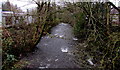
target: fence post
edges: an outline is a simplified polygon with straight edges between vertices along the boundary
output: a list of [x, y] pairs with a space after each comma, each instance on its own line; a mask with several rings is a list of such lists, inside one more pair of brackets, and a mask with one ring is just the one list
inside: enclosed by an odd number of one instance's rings
[[27, 24], [29, 24], [29, 10], [27, 8]]
[[107, 12], [106, 17], [107, 15], [107, 25], [106, 23], [107, 28], [107, 32], [109, 35], [110, 29], [109, 30], [110, 26], [109, 28], [110, 22], [110, 20], [109, 22], [110, 18], [110, 7], [108, 6], [110, 6], [107, 2], [106, 4], [106, 8]]
[[119, 22], [118, 23], [120, 27], [120, 12], [118, 13], [119, 15]]
[[118, 15], [118, 20], [119, 18], [118, 22], [118, 26], [120, 27], [120, 0], [118, 3], [118, 10], [119, 8]]

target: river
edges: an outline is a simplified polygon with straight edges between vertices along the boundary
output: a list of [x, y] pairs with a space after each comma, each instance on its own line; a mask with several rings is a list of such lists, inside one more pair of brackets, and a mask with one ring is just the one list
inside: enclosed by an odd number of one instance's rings
[[44, 36], [43, 36], [41, 40], [36, 47], [39, 48], [36, 51], [28, 55], [28, 57], [25, 57], [20, 61], [24, 62], [25, 60], [26, 64], [25, 67], [30, 68], [41, 68], [39, 69], [48, 68], [76, 68], [80, 67], [76, 65], [78, 64], [75, 64], [74, 60], [74, 56], [72, 52], [73, 52], [75, 48], [74, 49], [75, 45], [74, 47], [75, 42], [77, 39], [76, 37], [75, 39], [72, 28], [69, 24], [63, 23], [61, 23], [51, 29], [51, 34]]

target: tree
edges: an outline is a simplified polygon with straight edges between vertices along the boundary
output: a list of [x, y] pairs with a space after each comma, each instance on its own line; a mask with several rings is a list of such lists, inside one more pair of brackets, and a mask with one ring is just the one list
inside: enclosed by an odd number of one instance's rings
[[4, 2], [6, 3], [2, 3], [2, 11], [11, 11], [11, 6], [10, 2]]
[[21, 9], [16, 6], [18, 5], [15, 5], [15, 6], [8, 1], [4, 3], [2, 3], [2, 11], [13, 11], [17, 13], [22, 12], [22, 10]]

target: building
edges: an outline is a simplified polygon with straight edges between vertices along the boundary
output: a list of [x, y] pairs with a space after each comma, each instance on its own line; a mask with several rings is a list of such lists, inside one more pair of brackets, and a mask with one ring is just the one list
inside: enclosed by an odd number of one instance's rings
[[[113, 24], [120, 24], [119, 17], [120, 17], [119, 13], [120, 14], [118, 11], [119, 10], [117, 10], [113, 8], [112, 8], [110, 13], [111, 15]], [[120, 7], [118, 7], [119, 8], [120, 10]]]
[[25, 14], [23, 13], [15, 13], [12, 11], [2, 11], [2, 22], [3, 26], [10, 26], [16, 24], [18, 24], [20, 19], [22, 19]]

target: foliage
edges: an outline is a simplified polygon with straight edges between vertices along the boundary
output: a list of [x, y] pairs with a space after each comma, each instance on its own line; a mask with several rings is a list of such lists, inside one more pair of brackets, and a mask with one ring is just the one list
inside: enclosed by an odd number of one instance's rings
[[21, 9], [16, 6], [18, 5], [15, 5], [15, 6], [8, 1], [4, 3], [2, 3], [2, 11], [9, 11], [18, 12], [16, 13], [21, 12], [23, 11]]
[[[107, 3], [89, 3], [85, 2], [87, 3], [82, 3], [76, 4], [84, 11], [81, 13], [80, 11], [80, 14], [83, 14], [85, 15], [87, 19], [83, 18], [85, 21], [86, 19], [86, 23], [85, 25], [81, 25], [77, 23], [75, 24], [77, 28], [73, 28], [76, 29], [77, 34], [81, 34], [80, 31], [84, 32], [85, 33], [81, 33], [85, 36], [83, 38], [87, 39], [85, 41], [85, 43], [86, 45], [82, 51], [80, 50], [79, 52], [84, 52], [83, 57], [86, 58], [87, 55], [87, 59], [91, 59], [92, 62], [93, 60], [94, 65], [90, 66], [92, 65], [87, 66], [86, 59], [85, 60], [84, 58], [83, 65], [85, 67], [90, 67], [88, 68], [94, 67], [101, 68], [107, 70], [113, 69], [116, 70], [118, 68], [120, 59], [120, 52], [119, 54], [120, 46], [119, 48], [120, 44], [119, 32], [115, 33], [117, 32], [110, 31], [110, 30], [112, 26], [110, 26], [110, 21], [107, 20], [111, 18], [109, 17], [108, 16], [108, 12], [109, 8]], [[81, 54], [82, 53], [79, 53], [80, 55], [77, 57], [81, 59], [83, 58], [80, 58]], [[79, 46], [79, 49], [81, 49], [81, 46], [77, 45]], [[83, 21], [78, 19], [78, 21], [82, 21], [83, 23]], [[79, 37], [82, 35], [78, 35]], [[76, 53], [78, 54], [78, 52]]]
[[[33, 47], [34, 48], [36, 42], [39, 37], [40, 36], [36, 33], [36, 29], [34, 24], [26, 25], [21, 24], [21, 25], [18, 26], [20, 27], [17, 26], [10, 28], [4, 30], [3, 28], [3, 36], [4, 36], [2, 40], [3, 40], [3, 54], [2, 52], [3, 56], [3, 60], [4, 58], [3, 62], [3, 66], [5, 61], [7, 64], [9, 63], [11, 62], [7, 61], [8, 57], [7, 58], [8, 53], [10, 55], [16, 56], [18, 60], [18, 56], [19, 57], [23, 54], [25, 54], [25, 52], [29, 52], [32, 51]], [[7, 66], [9, 65], [5, 65]], [[7, 33], [8, 32], [10, 33]]]
[[14, 62], [18, 61], [17, 60], [14, 55], [6, 54], [7, 55], [6, 58], [8, 59], [4, 60], [2, 68], [3, 67], [5, 69], [7, 69], [11, 67], [14, 63]]
[[[86, 23], [85, 23], [85, 15], [83, 13], [80, 13], [75, 15], [75, 18], [76, 18], [76, 24], [74, 24], [74, 32], [76, 36], [82, 39], [84, 37], [84, 32], [86, 31], [84, 30], [84, 26]], [[84, 32], [83, 32], [84, 31]]]
[[[6, 27], [3, 28], [2, 39], [2, 43], [3, 49], [2, 53], [3, 57], [2, 56], [3, 61], [2, 59], [3, 64], [2, 69], [6, 70], [14, 68], [13, 66], [16, 61], [20, 61], [18, 60], [25, 55], [26, 55], [26, 53], [34, 51], [34, 50], [36, 46], [40, 41], [41, 37], [46, 34], [47, 34], [51, 27], [57, 25], [55, 24], [59, 22], [55, 19], [55, 14], [51, 14], [55, 12], [55, 8], [48, 3], [46, 2], [42, 2], [44, 3], [44, 7], [40, 8], [42, 9], [40, 10], [37, 9], [37, 12], [36, 11], [36, 10], [32, 12], [35, 12], [37, 13], [35, 13], [28, 14], [31, 15], [32, 15], [36, 18], [33, 19], [38, 20], [33, 23], [31, 23], [27, 24], [24, 20], [27, 18], [22, 18], [18, 21], [20, 21], [20, 23], [8, 28]], [[40, 17], [42, 18], [39, 18]]]
[[[120, 60], [120, 32], [118, 31], [119, 32], [110, 31], [112, 27], [110, 24], [111, 22], [107, 19], [110, 19], [108, 15], [109, 10], [110, 10], [107, 3], [91, 3], [85, 2], [69, 3], [65, 3], [65, 7], [56, 6], [55, 4], [50, 5], [50, 2], [45, 2], [39, 3], [41, 2], [36, 2], [37, 6], [38, 4], [37, 10], [33, 11], [37, 13], [33, 13], [32, 11], [32, 15], [34, 15], [36, 21], [35, 23], [27, 24], [22, 20], [21, 21], [20, 19], [21, 23], [11, 27], [12, 28], [3, 28], [3, 38], [2, 36], [3, 44], [3, 52], [2, 50], [3, 58], [3, 68], [7, 70], [8, 69], [13, 67], [9, 67], [12, 66], [19, 58], [20, 57], [27, 52], [33, 51], [36, 45], [40, 40], [43, 35], [47, 34], [51, 27], [55, 26], [58, 22], [66, 22], [70, 24], [74, 27], [74, 32], [76, 36], [82, 40], [82, 44], [81, 41], [78, 46], [78, 50], [76, 55], [78, 59], [78, 65], [79, 64], [84, 66], [83, 67], [89, 68], [93, 67], [94, 68], [101, 68], [107, 70], [107, 69], [110, 70], [114, 69], [115, 70], [120, 66], [119, 62]], [[90, 60], [94, 63], [91, 65], [88, 64], [88, 60]], [[79, 60], [83, 60], [81, 61], [79, 61]]]

